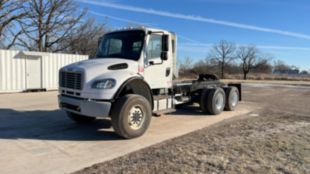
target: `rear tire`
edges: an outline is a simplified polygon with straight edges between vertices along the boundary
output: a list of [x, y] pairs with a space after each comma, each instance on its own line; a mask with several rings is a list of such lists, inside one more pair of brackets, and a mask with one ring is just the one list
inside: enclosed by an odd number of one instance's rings
[[200, 101], [199, 102], [200, 108], [204, 113], [208, 113], [209, 114], [207, 107], [208, 99], [208, 95], [211, 89], [203, 89], [201, 93]]
[[93, 117], [90, 117], [77, 114], [71, 112], [67, 112], [67, 115], [70, 119], [79, 124], [85, 124], [93, 121], [97, 118]]
[[113, 104], [113, 108], [111, 112], [112, 126], [116, 133], [120, 136], [127, 139], [138, 137], [143, 135], [149, 126], [151, 120], [152, 114], [152, 110], [150, 104], [148, 100], [142, 96], [133, 94], [129, 94], [120, 98]]
[[213, 115], [217, 115], [221, 113], [224, 109], [226, 101], [226, 96], [224, 90], [221, 88], [217, 88], [213, 89], [204, 89], [201, 94], [200, 105], [202, 111], [209, 114]]
[[238, 88], [234, 87], [228, 87], [226, 90], [226, 99], [225, 110], [228, 111], [234, 111], [236, 108], [238, 104], [239, 100], [239, 92]]

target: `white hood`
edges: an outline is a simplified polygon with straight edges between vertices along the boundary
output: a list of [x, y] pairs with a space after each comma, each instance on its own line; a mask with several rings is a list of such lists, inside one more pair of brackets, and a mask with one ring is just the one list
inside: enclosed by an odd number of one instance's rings
[[[114, 58], [97, 58], [99, 59], [94, 59], [86, 60], [74, 63], [66, 66], [61, 69], [61, 71], [75, 71], [82, 72], [84, 75], [85, 80], [88, 81], [96, 77], [104, 74], [107, 73], [115, 71], [120, 71], [124, 70], [129, 71], [133, 73], [138, 73], [138, 62], [136, 61], [124, 59]], [[118, 65], [119, 64], [127, 64], [127, 68], [124, 67], [119, 69], [114, 69], [108, 68], [114, 65]]]

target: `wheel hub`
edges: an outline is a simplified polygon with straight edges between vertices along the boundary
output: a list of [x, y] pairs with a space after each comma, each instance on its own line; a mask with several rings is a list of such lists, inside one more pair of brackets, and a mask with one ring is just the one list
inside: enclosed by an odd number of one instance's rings
[[238, 94], [235, 92], [234, 92], [231, 97], [232, 97], [231, 102], [232, 107], [235, 107], [237, 105], [239, 98]]
[[129, 114], [128, 121], [130, 128], [133, 128], [131, 129], [137, 130], [141, 128], [143, 124], [144, 120], [144, 118], [145, 118], [142, 110], [140, 106], [133, 106], [130, 111]]
[[218, 110], [221, 110], [223, 108], [224, 102], [224, 98], [223, 94], [220, 93], [216, 96], [215, 105]]

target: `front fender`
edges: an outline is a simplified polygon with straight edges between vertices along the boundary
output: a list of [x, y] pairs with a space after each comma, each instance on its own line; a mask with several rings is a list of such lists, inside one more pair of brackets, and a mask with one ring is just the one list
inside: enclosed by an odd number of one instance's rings
[[137, 94], [142, 96], [146, 98], [149, 102], [153, 110], [153, 96], [152, 91], [149, 85], [144, 81], [142, 77], [131, 77], [123, 83], [115, 94], [113, 98], [116, 100], [121, 97], [127, 94]]

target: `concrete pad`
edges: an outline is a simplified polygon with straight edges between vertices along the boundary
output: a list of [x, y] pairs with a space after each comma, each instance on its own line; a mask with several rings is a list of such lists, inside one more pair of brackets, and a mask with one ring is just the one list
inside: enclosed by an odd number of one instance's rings
[[0, 96], [0, 173], [12, 174], [19, 173], [69, 173], [91, 165], [97, 163], [112, 159], [129, 153], [164, 141], [208, 126], [232, 117], [248, 113], [254, 110], [253, 104], [245, 103], [241, 103], [236, 111], [232, 112], [225, 112], [218, 116], [210, 116], [204, 115], [196, 109], [194, 105], [179, 110], [175, 113], [157, 118], [153, 116], [151, 126], [145, 135], [139, 138], [130, 140], [124, 140], [115, 135], [108, 120], [102, 119], [88, 125], [77, 125], [67, 118], [63, 111], [58, 110], [56, 92], [41, 93], [5, 94]]

